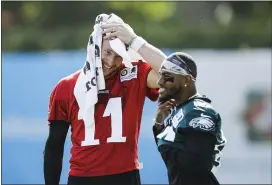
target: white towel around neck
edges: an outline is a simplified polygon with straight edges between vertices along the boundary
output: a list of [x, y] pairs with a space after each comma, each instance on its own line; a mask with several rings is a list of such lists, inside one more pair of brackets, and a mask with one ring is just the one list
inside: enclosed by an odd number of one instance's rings
[[[83, 119], [85, 126], [85, 133], [90, 129], [94, 129], [95, 126], [94, 121], [95, 104], [97, 103], [98, 97], [98, 91], [105, 89], [105, 81], [102, 68], [101, 53], [102, 39], [102, 33], [101, 24], [116, 22], [119, 23], [123, 23], [122, 19], [114, 14], [106, 15], [108, 14], [101, 14], [96, 17], [93, 33], [90, 35], [87, 47], [87, 53], [86, 62], [81, 71], [77, 80], [74, 90], [74, 94], [77, 101], [79, 108], [78, 117], [79, 121]], [[126, 49], [125, 44], [118, 38], [114, 38], [109, 41], [111, 47], [117, 54], [121, 56], [126, 67], [132, 68], [131, 59]], [[96, 140], [89, 140], [85, 137], [85, 141], [81, 142], [83, 146], [91, 144], [98, 144], [96, 143], [91, 143]]]

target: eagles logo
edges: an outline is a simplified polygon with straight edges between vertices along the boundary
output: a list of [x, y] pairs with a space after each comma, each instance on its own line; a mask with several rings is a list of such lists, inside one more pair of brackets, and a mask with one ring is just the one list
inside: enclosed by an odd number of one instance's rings
[[189, 126], [193, 127], [194, 128], [198, 128], [202, 130], [209, 131], [213, 130], [214, 128], [215, 130], [215, 123], [209, 119], [204, 117], [198, 117], [193, 119], [189, 122]]

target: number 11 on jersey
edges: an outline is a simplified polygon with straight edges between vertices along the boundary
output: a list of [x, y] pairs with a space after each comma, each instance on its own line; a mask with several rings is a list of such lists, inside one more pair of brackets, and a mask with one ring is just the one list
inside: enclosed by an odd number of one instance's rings
[[[113, 98], [109, 99], [108, 103], [104, 112], [103, 117], [111, 116], [111, 137], [107, 138], [107, 142], [109, 143], [114, 142], [124, 142], [126, 141], [126, 137], [123, 137], [122, 134], [123, 129], [122, 126], [122, 106], [121, 97], [115, 97], [117, 98]], [[85, 130], [85, 139], [86, 140], [82, 141], [81, 146], [99, 145], [99, 141], [98, 139], [94, 139], [95, 133], [95, 125], [88, 125], [90, 124], [84, 122]]]

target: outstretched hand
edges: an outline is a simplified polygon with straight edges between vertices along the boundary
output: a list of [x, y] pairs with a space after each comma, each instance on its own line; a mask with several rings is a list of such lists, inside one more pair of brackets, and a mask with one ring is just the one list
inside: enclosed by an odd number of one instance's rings
[[130, 45], [133, 39], [137, 37], [137, 36], [134, 32], [132, 28], [127, 24], [123, 23], [111, 23], [107, 24], [102, 24], [101, 27], [103, 29], [102, 34], [106, 34], [107, 35], [103, 38], [105, 39], [109, 39], [112, 38], [117, 37], [124, 43], [128, 45]]

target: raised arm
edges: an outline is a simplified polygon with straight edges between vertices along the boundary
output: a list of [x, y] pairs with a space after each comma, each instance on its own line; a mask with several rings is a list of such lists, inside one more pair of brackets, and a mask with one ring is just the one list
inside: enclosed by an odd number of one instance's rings
[[[159, 69], [161, 65], [161, 64], [166, 57], [166, 56], [162, 51], [150, 44], [146, 42], [146, 43], [142, 45], [138, 51], [138, 52], [144, 60], [148, 63], [150, 67], [158, 73]], [[136, 37], [135, 39], [137, 39]]]
[[150, 44], [142, 38], [136, 35], [133, 30], [128, 24], [120, 23], [113, 23], [109, 24], [105, 24], [100, 27], [105, 30], [102, 32], [107, 34], [108, 35], [103, 38], [108, 38], [117, 37], [123, 42], [128, 45], [134, 50], [140, 54], [143, 59], [147, 62], [152, 69], [149, 74], [147, 78], [147, 86], [151, 88], [158, 88], [157, 79], [158, 81], [159, 76], [158, 72], [161, 65], [161, 64], [166, 57], [166, 55], [160, 50], [154, 46]]
[[[138, 51], [138, 52], [141, 56], [149, 65], [152, 69], [149, 73], [147, 79], [147, 86], [150, 88], [159, 88], [158, 84], [157, 83], [159, 76], [158, 72], [161, 65], [161, 64], [166, 57], [166, 56], [162, 51], [150, 44], [146, 42], [146, 43], [142, 45]], [[139, 38], [134, 38], [137, 39]]]

